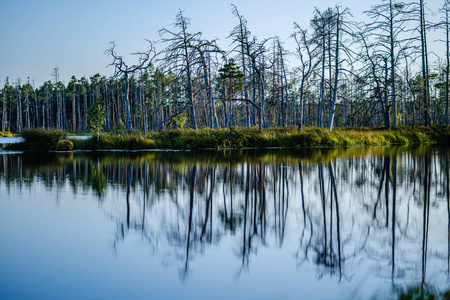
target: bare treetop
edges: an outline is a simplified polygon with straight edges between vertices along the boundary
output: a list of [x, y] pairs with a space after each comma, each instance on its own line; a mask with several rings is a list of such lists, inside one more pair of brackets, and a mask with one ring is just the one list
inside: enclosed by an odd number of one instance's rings
[[115, 49], [116, 45], [114, 41], [110, 41], [111, 48], [105, 50], [104, 54], [113, 58], [113, 61], [107, 66], [114, 66], [115, 68], [114, 75], [111, 77], [117, 77], [123, 74], [129, 74], [141, 69], [145, 69], [144, 64], [151, 62], [156, 55], [156, 51], [153, 42], [147, 40], [149, 46], [147, 51], [137, 51], [130, 54], [138, 57], [138, 63], [131, 66], [128, 66], [123, 59], [123, 57], [117, 54]]

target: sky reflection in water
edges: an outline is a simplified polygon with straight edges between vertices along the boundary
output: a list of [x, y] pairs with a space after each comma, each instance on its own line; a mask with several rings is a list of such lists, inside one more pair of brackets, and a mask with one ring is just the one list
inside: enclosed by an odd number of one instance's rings
[[401, 292], [418, 285], [444, 291], [449, 288], [449, 225], [448, 152], [431, 148], [379, 148], [323, 149], [297, 151], [233, 151], [173, 152], [40, 154], [0, 155], [0, 299], [6, 299], [252, 299], [299, 299], [397, 298]]

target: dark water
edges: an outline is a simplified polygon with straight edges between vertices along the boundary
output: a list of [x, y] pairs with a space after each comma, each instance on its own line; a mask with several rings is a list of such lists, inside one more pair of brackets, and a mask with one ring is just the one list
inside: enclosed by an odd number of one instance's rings
[[403, 293], [428, 294], [431, 290], [440, 295], [450, 288], [449, 271], [449, 152], [438, 149], [422, 147], [418, 148], [364, 148], [311, 150], [300, 152], [279, 150], [269, 151], [170, 152], [39, 154], [0, 154], [0, 299], [396, 299]]

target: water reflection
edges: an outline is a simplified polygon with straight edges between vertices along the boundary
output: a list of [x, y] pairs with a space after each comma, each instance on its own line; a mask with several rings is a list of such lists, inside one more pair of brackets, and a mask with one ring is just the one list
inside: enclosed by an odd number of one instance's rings
[[339, 285], [349, 285], [353, 295], [377, 296], [377, 286], [364, 282], [366, 276], [384, 282], [382, 296], [400, 294], [408, 286], [420, 283], [422, 288], [430, 281], [442, 290], [447, 288], [450, 269], [450, 228], [449, 151], [424, 147], [411, 149], [399, 148], [323, 149], [300, 152], [286, 151], [259, 151], [187, 152], [95, 153], [0, 155], [0, 179], [6, 190], [0, 190], [0, 196], [8, 194], [13, 186], [25, 191], [40, 183], [56, 194], [68, 189], [74, 195], [92, 192], [92, 199], [99, 202], [105, 214], [116, 225], [112, 248], [117, 254], [128, 235], [138, 234], [145, 243], [144, 247], [167, 268], [177, 268], [181, 282], [188, 282], [189, 275], [196, 271], [191, 266], [192, 262], [197, 261], [212, 247], [218, 247], [234, 256], [237, 279], [244, 274], [252, 275], [253, 262], [264, 249], [280, 251], [303, 276], [313, 276], [316, 281], [329, 283], [330, 279]]

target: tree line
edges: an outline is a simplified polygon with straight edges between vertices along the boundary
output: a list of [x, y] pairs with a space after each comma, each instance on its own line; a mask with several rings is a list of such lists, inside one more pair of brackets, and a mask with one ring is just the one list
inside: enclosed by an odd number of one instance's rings
[[[118, 54], [114, 41], [104, 53], [111, 59], [110, 68], [114, 69], [113, 76], [108, 77], [97, 74], [90, 77], [77, 78], [73, 76], [67, 85], [60, 81], [58, 68], [53, 69], [52, 78], [37, 88], [33, 82], [7, 79], [0, 93], [0, 130], [21, 132], [25, 128], [55, 128], [72, 131], [87, 131], [91, 122], [100, 120], [102, 129], [113, 131], [136, 131], [163, 130], [169, 128], [222, 128], [234, 126], [252, 127], [297, 126], [341, 127], [419, 125], [449, 125], [449, 31], [450, 0], [444, 0], [438, 13], [439, 20], [432, 22], [428, 18], [426, 5], [423, 0], [408, 3], [384, 0], [364, 12], [365, 22], [354, 22], [349, 9], [338, 5], [322, 11], [315, 8], [308, 29], [294, 23], [290, 39], [296, 46], [295, 51], [289, 51], [279, 36], [260, 40], [251, 33], [249, 23], [234, 4], [231, 11], [237, 23], [227, 38], [231, 44], [231, 49], [221, 49], [216, 41], [203, 38], [201, 32], [190, 31], [190, 21], [181, 10], [177, 14], [173, 28], [162, 28], [159, 32], [161, 38], [158, 43], [149, 41], [149, 48], [141, 52], [132, 53], [138, 62], [133, 65]], [[441, 38], [437, 42], [445, 50], [439, 57], [429, 51], [427, 38], [430, 32], [436, 32]]]

